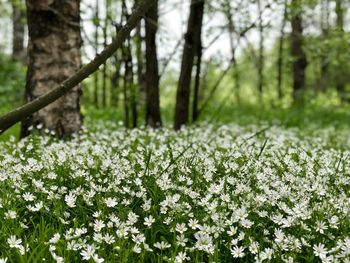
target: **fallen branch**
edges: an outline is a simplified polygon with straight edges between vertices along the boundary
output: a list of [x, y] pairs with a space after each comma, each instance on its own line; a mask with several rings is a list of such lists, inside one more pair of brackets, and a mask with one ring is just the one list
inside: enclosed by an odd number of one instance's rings
[[146, 11], [154, 4], [156, 0], [143, 0], [137, 6], [125, 25], [121, 28], [116, 37], [108, 46], [89, 63], [83, 67], [72, 76], [50, 91], [32, 101], [25, 104], [6, 114], [0, 118], [0, 135], [15, 124], [28, 117], [61, 97], [91, 75], [93, 73], [98, 70], [99, 66], [105, 63], [107, 59], [111, 57], [117, 49], [121, 48], [123, 43], [137, 25]]

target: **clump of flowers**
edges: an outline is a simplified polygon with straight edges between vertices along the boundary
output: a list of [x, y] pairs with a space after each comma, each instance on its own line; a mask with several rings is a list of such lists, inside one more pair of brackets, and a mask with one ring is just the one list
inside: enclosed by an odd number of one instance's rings
[[278, 127], [271, 127], [227, 125], [218, 126], [205, 125], [176, 132], [166, 128], [158, 130], [143, 129], [127, 130], [112, 125], [96, 124], [92, 129], [68, 141], [59, 141], [51, 137], [31, 137], [16, 143], [12, 140], [0, 144], [0, 262], [26, 262], [31, 260], [58, 262], [231, 262], [350, 262], [350, 133], [328, 129], [318, 130], [316, 134]]

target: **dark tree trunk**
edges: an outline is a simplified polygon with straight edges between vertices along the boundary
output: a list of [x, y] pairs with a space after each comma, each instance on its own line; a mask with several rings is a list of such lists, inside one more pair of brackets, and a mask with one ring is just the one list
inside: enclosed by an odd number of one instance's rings
[[[136, 96], [136, 91], [134, 83], [133, 60], [132, 53], [131, 40], [129, 36], [123, 49], [123, 54], [125, 67], [124, 76], [124, 98], [125, 120], [125, 126], [128, 128], [133, 127], [133, 128], [137, 127], [138, 117], [137, 105]], [[122, 0], [122, 13], [125, 20], [129, 20], [129, 16], [125, 0]], [[130, 127], [130, 113], [129, 109], [131, 109], [132, 124]]]
[[13, 61], [25, 62], [26, 52], [24, 45], [25, 23], [24, 24], [25, 16], [25, 12], [23, 7], [22, 6], [22, 1], [17, 1], [17, 3], [12, 3], [12, 15], [13, 35], [12, 56]]
[[[106, 63], [104, 63], [102, 71], [102, 107], [105, 108], [107, 107], [107, 78], [108, 64]], [[105, 48], [107, 45], [107, 37], [108, 27], [110, 19], [110, 2], [109, 0], [105, 0], [106, 17], [105, 18], [103, 30], [103, 40], [104, 38], [103, 47]]]
[[120, 56], [120, 52], [117, 51], [114, 55], [113, 57], [112, 64], [114, 65], [113, 69], [114, 68], [113, 72], [111, 75], [111, 81], [110, 79], [111, 85], [111, 105], [115, 107], [117, 107], [119, 102], [119, 86], [121, 75], [122, 61], [122, 57]]
[[[47, 92], [58, 85], [76, 72], [81, 67], [80, 48], [81, 44], [80, 27], [80, 0], [70, 0], [63, 3], [57, 0], [48, 2], [46, 1], [26, 0], [29, 34], [29, 44], [28, 48], [29, 62], [26, 85], [26, 91], [25, 98], [27, 102], [31, 101]], [[55, 102], [37, 112], [30, 118], [22, 122], [21, 137], [27, 136], [30, 132], [30, 126], [36, 127], [40, 126], [56, 132], [61, 137], [77, 132], [81, 129], [82, 121], [82, 116], [80, 112], [80, 105], [81, 89], [80, 85], [74, 88], [61, 98]]]
[[[320, 74], [321, 72], [319, 79], [320, 81], [318, 87], [321, 91], [325, 91], [328, 86], [329, 76], [329, 60], [328, 56], [327, 47], [324, 47], [321, 54], [320, 59]], [[329, 36], [329, 14], [330, 16], [329, 9], [329, 0], [323, 0], [321, 6], [322, 6], [321, 13], [321, 19], [322, 37], [322, 41], [324, 42], [328, 40]]]
[[287, 19], [287, 9], [288, 5], [287, 1], [285, 1], [284, 6], [284, 11], [282, 23], [281, 28], [279, 43], [278, 57], [277, 66], [278, 70], [277, 77], [277, 87], [278, 99], [281, 100], [283, 99], [283, 92], [282, 88], [283, 78], [283, 72], [284, 58], [283, 54], [284, 48], [285, 32], [285, 28]]
[[193, 122], [197, 121], [197, 120], [199, 116], [199, 94], [200, 86], [201, 74], [202, 54], [202, 49], [201, 33], [198, 34], [199, 38], [198, 42], [198, 47], [196, 47], [197, 62], [196, 63], [196, 71], [194, 87], [193, 107], [192, 112], [192, 120]]
[[301, 13], [301, 4], [300, 0], [292, 0], [293, 13], [291, 20], [292, 31], [291, 38], [291, 55], [293, 59], [293, 97], [295, 102], [301, 102], [303, 94], [305, 87], [305, 70], [308, 64], [307, 60], [306, 55], [303, 49], [303, 29]]
[[191, 0], [190, 13], [187, 28], [187, 32], [185, 36], [185, 41], [182, 59], [181, 71], [178, 86], [176, 99], [176, 103], [174, 125], [175, 130], [179, 130], [181, 126], [188, 123], [189, 112], [190, 94], [192, 72], [194, 61], [196, 54], [196, 46], [199, 46], [196, 42], [199, 38], [195, 35], [202, 31], [201, 30], [203, 21], [204, 5], [204, 0]]
[[[198, 26], [195, 28], [196, 32], [194, 34], [196, 39], [195, 40], [195, 46], [196, 66], [196, 72], [195, 76], [194, 89], [192, 115], [192, 120], [193, 122], [197, 121], [197, 120], [199, 116], [199, 97], [200, 85], [201, 75], [202, 57], [203, 53], [202, 40], [202, 26]], [[203, 10], [199, 19], [202, 21], [203, 20], [203, 16], [204, 10]]]
[[[99, 50], [99, 23], [100, 25], [99, 16], [99, 0], [96, 0], [95, 9], [94, 23], [95, 25], [95, 40], [94, 38], [95, 44], [95, 55], [97, 55]], [[99, 72], [96, 72], [94, 75], [94, 104], [98, 109], [99, 105], [98, 95], [99, 79]]]
[[146, 97], [146, 78], [145, 73], [144, 50], [143, 48], [144, 38], [142, 34], [142, 20], [140, 24], [139, 24], [136, 29], [135, 44], [137, 63], [137, 78], [139, 89], [139, 104], [143, 106], [145, 105]]
[[[342, 2], [342, 0], [336, 0], [336, 20], [337, 30], [341, 38], [342, 36], [343, 38], [344, 30], [344, 8]], [[336, 74], [336, 88], [340, 98], [342, 102], [346, 102], [347, 101], [346, 96], [346, 88], [345, 83], [343, 78], [342, 69], [338, 67], [338, 71], [337, 69], [338, 74]], [[337, 54], [338, 60], [341, 55], [339, 51], [338, 52]], [[339, 66], [342, 67], [342, 65]]]
[[236, 47], [237, 47], [234, 42], [235, 29], [235, 25], [233, 20], [232, 9], [230, 2], [230, 0], [226, 0], [226, 16], [228, 24], [229, 32], [230, 32], [229, 37], [230, 43], [231, 57], [233, 64], [233, 70], [234, 88], [236, 100], [237, 104], [240, 104], [240, 79], [237, 62], [236, 59]]
[[261, 102], [262, 100], [264, 82], [264, 34], [263, 21], [263, 17], [262, 19], [263, 12], [261, 4], [261, 0], [257, 0], [259, 16], [259, 48], [258, 67], [258, 86], [259, 98]]
[[146, 44], [146, 103], [146, 125], [154, 128], [162, 126], [162, 122], [160, 108], [159, 83], [159, 74], [157, 52], [156, 37], [158, 26], [158, 0], [157, 3], [150, 8], [145, 17], [145, 22], [146, 36], [145, 40]]

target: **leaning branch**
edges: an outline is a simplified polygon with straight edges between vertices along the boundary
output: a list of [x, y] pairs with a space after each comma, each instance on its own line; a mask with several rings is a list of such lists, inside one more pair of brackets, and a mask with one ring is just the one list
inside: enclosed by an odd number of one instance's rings
[[137, 6], [125, 25], [121, 28], [116, 37], [108, 46], [89, 63], [83, 67], [72, 76], [50, 91], [45, 94], [26, 104], [17, 108], [1, 117], [0, 118], [0, 135], [15, 124], [28, 117], [61, 97], [91, 75], [93, 73], [98, 70], [99, 66], [105, 63], [107, 59], [113, 55], [116, 50], [120, 48], [131, 32], [137, 25], [146, 11], [155, 3], [155, 0], [144, 0]]

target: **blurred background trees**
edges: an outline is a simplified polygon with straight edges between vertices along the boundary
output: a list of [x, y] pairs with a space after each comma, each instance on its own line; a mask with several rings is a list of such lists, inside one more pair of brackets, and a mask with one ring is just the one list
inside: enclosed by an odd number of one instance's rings
[[[82, 115], [110, 116], [116, 120], [122, 120], [126, 127], [137, 127], [141, 125], [159, 127], [164, 123], [173, 124], [176, 129], [199, 120], [216, 118], [235, 119], [233, 112], [251, 105], [257, 112], [271, 108], [275, 111], [287, 108], [303, 109], [309, 107], [349, 110], [350, 94], [350, 56], [349, 15], [347, 11], [350, 6], [349, 0], [219, 0], [215, 1], [193, 0], [163, 0], [149, 10], [121, 49], [90, 78], [83, 82]], [[28, 23], [30, 26], [30, 11], [26, 7], [30, 1], [14, 0], [2, 0], [0, 7], [0, 86], [1, 114], [24, 102], [25, 83], [31, 83], [31, 78], [24, 79], [29, 62], [39, 58], [28, 48]], [[83, 63], [89, 61], [107, 45], [125, 23], [138, 1], [112, 0], [81, 0], [80, 5], [80, 31], [82, 42], [80, 52]], [[55, 19], [63, 24], [71, 22], [71, 15], [57, 10]], [[54, 29], [48, 25], [48, 35], [58, 31], [66, 41], [68, 34], [62, 25]], [[42, 66], [53, 57], [53, 51], [48, 50]], [[57, 62], [57, 66], [63, 72], [65, 67]], [[70, 56], [62, 49], [61, 57]], [[49, 90], [53, 85], [47, 84]]]

